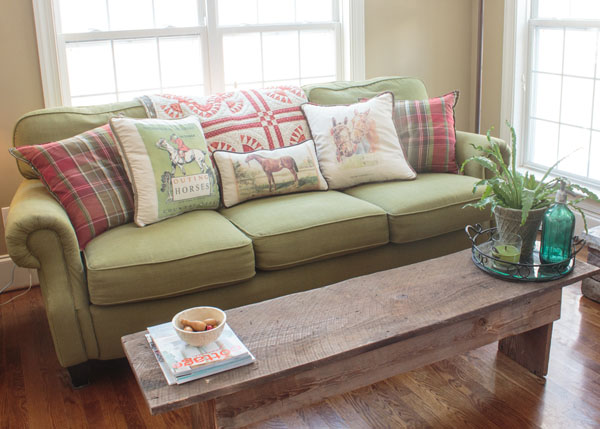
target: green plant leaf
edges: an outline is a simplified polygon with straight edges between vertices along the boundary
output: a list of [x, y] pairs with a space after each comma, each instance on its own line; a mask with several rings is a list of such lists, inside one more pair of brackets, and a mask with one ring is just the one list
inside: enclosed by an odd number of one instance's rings
[[573, 190], [573, 189], [577, 190], [585, 195], [586, 197], [591, 199], [597, 202], [600, 202], [600, 200], [598, 196], [593, 192], [586, 188], [577, 184], [570, 183], [567, 187], [568, 189]]
[[463, 171], [466, 164], [472, 161], [478, 164], [491, 171], [495, 174], [499, 174], [498, 173], [497, 165], [493, 161], [486, 157], [482, 156], [473, 156], [464, 161], [461, 167], [461, 171]]
[[534, 175], [532, 173], [531, 175], [527, 172], [525, 176], [524, 185], [524, 187], [528, 189], [535, 190], [537, 186], [537, 182]]
[[486, 208], [487, 206], [491, 206], [493, 212], [493, 207], [495, 207], [495, 205], [494, 196], [489, 196], [491, 197], [484, 198], [477, 201], [477, 202], [465, 204], [463, 208], [469, 207], [473, 207], [481, 210]]
[[[557, 165], [569, 156], [571, 155], [569, 154], [560, 159], [547, 170], [544, 175], [540, 181], [538, 186], [543, 186], [545, 181], [548, 176], [554, 169]], [[556, 178], [549, 182], [548, 183], [552, 182], [560, 179]]]
[[491, 147], [487, 146], [477, 145], [473, 143], [469, 144], [475, 149], [478, 151], [485, 153], [491, 154], [492, 150]]
[[516, 148], [517, 144], [516, 133], [514, 128], [507, 120], [506, 122], [507, 126], [509, 126], [511, 133], [512, 148], [511, 149], [511, 158], [512, 170], [514, 174], [516, 171]]
[[534, 204], [532, 207], [532, 209], [537, 209], [550, 206], [552, 202], [549, 200], [545, 200], [547, 201], [540, 201], [534, 202]]
[[[564, 178], [556, 177], [546, 182], [549, 175], [559, 164], [571, 154], [561, 158], [546, 171], [539, 182], [534, 175], [527, 172], [523, 174], [516, 169], [516, 133], [511, 124], [507, 122], [511, 132], [511, 161], [508, 166], [502, 157], [502, 152], [499, 144], [491, 138], [492, 128], [488, 129], [486, 136], [489, 146], [471, 144], [471, 146], [484, 155], [469, 157], [461, 166], [461, 172], [468, 162], [476, 162], [492, 173], [492, 177], [483, 179], [474, 184], [473, 190], [474, 194], [480, 186], [486, 186], [479, 201], [464, 206], [482, 208], [490, 206], [493, 211], [496, 206], [522, 210], [521, 223], [525, 222], [531, 210], [550, 206], [554, 200], [553, 196], [559, 188], [561, 180], [566, 181]], [[587, 224], [584, 213], [577, 205], [584, 199], [588, 198], [600, 202], [599, 197], [591, 191], [583, 186], [567, 182], [567, 189], [573, 192], [577, 191], [580, 195], [567, 203], [581, 214], [587, 231]]]
[[489, 185], [488, 185], [484, 191], [481, 197], [482, 199], [486, 199], [489, 197], [493, 195], [493, 187]]
[[487, 186], [488, 186], [490, 181], [495, 179], [481, 179], [480, 181], [476, 182], [473, 186], [473, 193], [475, 193], [478, 188], [478, 187], [486, 185]]
[[495, 195], [499, 200], [502, 206], [509, 208], [516, 208], [514, 201], [511, 194], [510, 189], [505, 183], [500, 183], [500, 182], [493, 185], [493, 190]]
[[570, 204], [569, 205], [581, 215], [584, 225], [584, 229], [586, 233], [588, 233], [588, 229], [587, 222], [585, 215], [585, 214], [581, 208]]
[[521, 225], [524, 225], [527, 219], [529, 213], [534, 203], [535, 197], [535, 191], [528, 189], [523, 189], [521, 206], [522, 204], [522, 212]]

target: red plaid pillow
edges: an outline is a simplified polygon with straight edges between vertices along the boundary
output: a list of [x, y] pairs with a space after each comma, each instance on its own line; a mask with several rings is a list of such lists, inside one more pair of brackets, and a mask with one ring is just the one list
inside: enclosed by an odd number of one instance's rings
[[94, 237], [109, 229], [132, 221], [133, 213], [133, 194], [119, 155], [111, 129], [108, 124], [65, 140], [39, 145], [25, 146], [9, 149], [13, 156], [28, 163], [39, 173], [41, 180], [65, 209], [74, 227], [81, 251], [85, 248], [86, 244]]
[[458, 173], [455, 155], [456, 138], [455, 133], [454, 107], [458, 99], [459, 91], [454, 91], [443, 96], [426, 100], [400, 100], [395, 102], [394, 122], [400, 142], [404, 149], [410, 164], [417, 172], [441, 172]]

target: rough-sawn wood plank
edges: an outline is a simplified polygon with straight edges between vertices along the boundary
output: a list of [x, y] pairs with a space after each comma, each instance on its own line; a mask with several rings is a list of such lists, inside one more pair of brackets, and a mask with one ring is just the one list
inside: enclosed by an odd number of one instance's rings
[[[287, 296], [227, 311], [229, 324], [257, 358], [256, 364], [231, 371], [179, 386], [167, 386], [141, 332], [123, 338], [124, 347], [152, 413], [157, 413], [263, 386], [278, 379], [288, 378], [318, 368], [349, 360], [355, 357], [453, 326], [518, 304], [524, 305], [553, 291], [593, 274], [599, 273], [600, 269], [578, 262], [573, 273], [561, 279], [545, 283], [511, 283], [492, 278], [475, 267], [470, 260], [469, 250], [416, 264], [352, 279], [326, 287]], [[516, 333], [507, 331], [506, 336]]]

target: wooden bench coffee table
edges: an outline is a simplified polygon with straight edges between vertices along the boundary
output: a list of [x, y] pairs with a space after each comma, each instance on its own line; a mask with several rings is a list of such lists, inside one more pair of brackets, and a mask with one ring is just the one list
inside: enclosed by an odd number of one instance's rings
[[494, 278], [477, 269], [471, 261], [471, 250], [464, 251], [408, 266], [376, 273], [320, 288], [226, 311], [228, 323], [257, 358], [255, 364], [177, 386], [168, 386], [142, 332], [122, 337], [123, 347], [152, 414], [191, 406], [194, 427], [243, 426], [317, 402], [327, 397], [356, 389], [499, 340], [499, 349], [533, 373], [542, 376], [547, 374], [552, 325], [560, 316], [562, 287], [599, 273], [600, 269], [578, 261], [573, 273], [561, 279], [545, 283], [513, 283]]

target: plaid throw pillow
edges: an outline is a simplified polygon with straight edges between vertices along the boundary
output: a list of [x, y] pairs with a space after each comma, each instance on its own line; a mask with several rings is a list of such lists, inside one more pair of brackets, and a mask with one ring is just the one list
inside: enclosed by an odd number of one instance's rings
[[8, 149], [13, 156], [30, 164], [40, 174], [40, 179], [65, 209], [74, 227], [78, 239], [80, 250], [84, 249], [88, 242], [94, 237], [109, 229], [132, 221], [133, 213], [133, 202], [132, 191], [116, 147], [114, 137], [108, 124], [68, 139], [40, 145], [25, 146]]
[[455, 133], [454, 107], [458, 99], [458, 90], [440, 97], [420, 101], [408, 100], [400, 100], [395, 102], [394, 122], [400, 142], [404, 149], [410, 164], [417, 172], [441, 172], [458, 173], [455, 157], [456, 138]]

